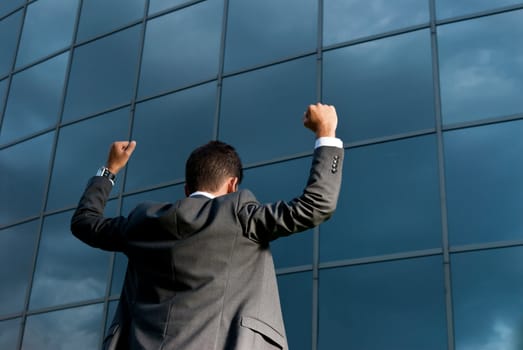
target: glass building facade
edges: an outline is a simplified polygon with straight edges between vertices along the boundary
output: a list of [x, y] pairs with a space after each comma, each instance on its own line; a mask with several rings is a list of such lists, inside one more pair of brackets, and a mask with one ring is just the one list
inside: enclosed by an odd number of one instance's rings
[[276, 241], [272, 246], [291, 350], [373, 349], [476, 350], [514, 350], [523, 348], [523, 34], [523, 2], [510, 0], [199, 0], [3, 0], [0, 7], [0, 349], [97, 349], [115, 310], [126, 266], [125, 256], [93, 249], [76, 240], [69, 231], [69, 220], [88, 178], [105, 162], [109, 144], [115, 140], [137, 139], [137, 148], [127, 168], [119, 176], [105, 213], [110, 216], [125, 215], [141, 200], [173, 201], [183, 196], [184, 160], [193, 148], [213, 138], [235, 145], [245, 165], [244, 187], [251, 188], [260, 201], [289, 200], [299, 193], [307, 179], [314, 137], [300, 125], [306, 105], [319, 101], [336, 105], [340, 119], [338, 133], [346, 149], [344, 180], [338, 209], [332, 219], [313, 230]]

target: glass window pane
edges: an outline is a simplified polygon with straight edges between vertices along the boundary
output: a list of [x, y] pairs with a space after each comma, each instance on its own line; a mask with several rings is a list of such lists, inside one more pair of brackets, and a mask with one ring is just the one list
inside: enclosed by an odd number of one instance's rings
[[64, 53], [43, 63], [36, 65], [13, 76], [7, 105], [0, 135], [1, 142], [6, 143], [56, 125], [61, 107], [63, 91], [63, 87], [68, 59], [68, 53]]
[[[4, 104], [6, 97], [7, 87], [8, 83], [8, 79], [7, 78], [5, 79], [0, 81], [0, 121], [2, 121], [2, 116]], [[0, 131], [1, 133], [1, 129], [0, 127]]]
[[109, 253], [90, 247], [74, 237], [70, 231], [70, 222], [72, 211], [46, 217], [44, 221], [30, 303], [31, 310], [41, 308], [103, 297], [105, 293], [109, 263]]
[[124, 254], [116, 252], [111, 285], [111, 295], [120, 295], [122, 288], [127, 268], [128, 259]]
[[301, 152], [312, 152], [314, 141], [314, 135], [302, 126], [302, 117], [308, 105], [316, 102], [316, 60], [313, 56], [277, 65], [224, 79], [223, 85], [219, 139], [232, 144], [237, 150], [244, 164], [252, 163]]
[[[90, 177], [95, 175], [99, 167], [105, 165], [111, 142], [128, 139], [130, 110], [125, 108], [65, 127], [60, 130], [49, 195], [47, 206], [47, 210], [52, 210], [74, 205], [78, 202], [87, 182]], [[113, 194], [118, 193], [121, 188], [122, 178], [124, 173], [123, 171], [117, 175], [116, 183], [113, 189]]]
[[17, 58], [17, 67], [20, 67], [40, 58], [62, 49], [69, 47], [73, 37], [73, 32], [78, 6], [78, 0], [39, 0], [28, 5], [23, 31]]
[[368, 349], [439, 350], [447, 348], [447, 338], [442, 256], [370, 264], [336, 269], [320, 270], [319, 350], [338, 349], [341, 343], [345, 349]]
[[160, 92], [178, 88], [204, 80], [216, 78], [218, 69], [223, 7], [223, 0], [209, 0], [151, 20], [147, 24], [142, 63], [140, 86], [140, 96], [153, 95]]
[[[245, 172], [245, 180], [239, 187], [250, 189], [261, 203], [275, 202], [279, 200], [289, 201], [301, 194], [305, 186], [309, 173], [311, 158], [307, 158], [250, 169]], [[289, 237], [283, 237], [271, 243], [271, 249], [274, 259], [276, 268], [310, 264], [312, 264], [312, 251], [313, 231], [309, 230]]]
[[8, 74], [11, 70], [14, 58], [22, 16], [23, 11], [19, 11], [0, 21], [0, 52], [2, 53], [0, 56], [0, 77]]
[[476, 349], [481, 350], [500, 349], [512, 350], [521, 349], [523, 345], [522, 329], [523, 289], [523, 247], [518, 247], [500, 249], [467, 253], [454, 254], [451, 258], [453, 294], [453, 312], [456, 350]]
[[358, 38], [386, 32], [405, 27], [427, 23], [429, 22], [429, 1], [411, 0], [397, 0], [393, 1], [371, 0], [329, 0], [324, 2], [324, 26], [323, 35], [324, 45], [329, 45], [351, 40]]
[[519, 0], [476, 0], [472, 1], [460, 0], [436, 0], [436, 13], [438, 18], [445, 18], [469, 14], [477, 12], [489, 10], [523, 3]]
[[9, 349], [17, 349], [18, 340], [20, 329], [22, 323], [20, 318], [15, 318], [17, 319], [13, 319], [5, 321], [0, 321], [0, 348], [8, 350]]
[[324, 56], [324, 101], [336, 106], [340, 120], [338, 130], [338, 134], [345, 142], [402, 133], [434, 127], [434, 110], [430, 34], [428, 30], [414, 32], [326, 52]]
[[108, 305], [107, 313], [106, 324], [104, 332], [104, 336], [106, 335], [108, 330], [112, 323], [112, 321], [116, 312], [118, 304], [118, 301], [110, 301]]
[[17, 8], [18, 7], [22, 6], [26, 1], [27, 0], [9, 0], [7, 1], [0, 1], [0, 17], [1, 17]]
[[515, 121], [447, 132], [444, 135], [448, 222], [451, 245], [479, 243], [523, 238], [523, 222], [521, 213], [523, 213], [523, 164], [520, 159], [523, 152], [523, 121]]
[[312, 328], [312, 272], [301, 273], [282, 275], [278, 276], [278, 285], [287, 338], [289, 345], [289, 349], [294, 349], [307, 350], [311, 349], [312, 339], [311, 340]]
[[54, 131], [14, 146], [0, 150], [0, 186], [2, 195], [0, 197], [0, 225], [4, 225], [24, 218], [39, 214], [42, 208], [43, 199], [45, 187], [48, 179], [48, 172], [50, 155], [52, 144], [54, 140]]
[[149, 9], [149, 14], [151, 14], [164, 10], [177, 6], [193, 1], [191, 0], [150, 0]]
[[349, 179], [343, 184], [337, 209], [332, 218], [320, 226], [320, 256], [322, 261], [370, 256], [441, 247], [441, 233], [437, 151], [435, 136], [426, 136], [352, 149], [347, 152], [345, 161], [344, 178]]
[[317, 18], [318, 2], [314, 0], [289, 0], [285, 1], [275, 0], [238, 0], [229, 2], [225, 59], [225, 71], [230, 71], [257, 65], [309, 52], [315, 51], [317, 42]]
[[33, 265], [33, 260], [35, 252], [37, 232], [39, 227], [37, 221], [28, 223], [8, 228], [0, 231], [0, 279], [2, 282], [0, 285], [0, 315], [21, 312], [24, 308], [27, 289]]
[[145, 10], [145, 0], [113, 0], [109, 1], [103, 0], [91, 0], [82, 2], [82, 9], [77, 37], [77, 42], [83, 41], [102, 34], [109, 32], [134, 21], [142, 18]]
[[213, 82], [201, 86], [138, 104], [136, 110], [133, 131], [133, 139], [137, 140], [137, 147], [129, 166], [126, 182], [126, 190], [134, 189], [177, 179], [183, 179], [185, 171], [185, 162], [191, 151], [196, 147], [209, 141], [213, 136], [216, 99], [216, 86]]
[[75, 49], [65, 107], [64, 120], [70, 120], [104, 110], [114, 106], [129, 103], [134, 96], [140, 32], [140, 26], [135, 26], [125, 30]]
[[87, 350], [98, 349], [100, 344], [103, 309], [103, 304], [96, 304], [86, 306], [30, 316], [27, 318], [22, 347], [23, 350], [37, 349], [42, 350]]
[[523, 65], [520, 60], [523, 55], [523, 47], [520, 39], [523, 35], [523, 10], [507, 13], [438, 27], [438, 38], [440, 63], [442, 108], [443, 120], [445, 124], [471, 121], [491, 117], [518, 114], [523, 111], [523, 100], [520, 93], [523, 89]]

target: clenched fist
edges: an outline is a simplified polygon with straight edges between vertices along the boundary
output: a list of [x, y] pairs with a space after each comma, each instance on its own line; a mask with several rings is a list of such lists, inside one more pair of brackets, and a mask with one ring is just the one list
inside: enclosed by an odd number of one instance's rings
[[316, 105], [310, 105], [304, 115], [303, 122], [305, 127], [311, 130], [315, 133], [317, 138], [322, 137], [335, 137], [335, 134], [338, 120], [336, 111], [334, 106], [317, 103]]
[[116, 175], [127, 163], [136, 146], [136, 141], [116, 141], [111, 145], [106, 166], [110, 172]]

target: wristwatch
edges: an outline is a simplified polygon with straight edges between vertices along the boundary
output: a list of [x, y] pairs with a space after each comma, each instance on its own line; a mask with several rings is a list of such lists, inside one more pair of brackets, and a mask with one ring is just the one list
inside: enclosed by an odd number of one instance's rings
[[99, 168], [96, 174], [96, 176], [101, 176], [106, 177], [110, 180], [113, 185], [115, 184], [116, 175], [111, 172], [110, 172], [108, 168], [104, 166], [103, 166]]

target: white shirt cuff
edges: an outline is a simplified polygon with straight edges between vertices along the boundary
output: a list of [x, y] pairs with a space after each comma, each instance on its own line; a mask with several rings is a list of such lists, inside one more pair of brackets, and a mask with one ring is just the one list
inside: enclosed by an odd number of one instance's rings
[[343, 143], [341, 139], [333, 137], [321, 137], [317, 139], [316, 138], [315, 147], [316, 148], [323, 146], [328, 146], [340, 148], [343, 148]]

